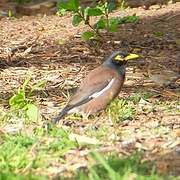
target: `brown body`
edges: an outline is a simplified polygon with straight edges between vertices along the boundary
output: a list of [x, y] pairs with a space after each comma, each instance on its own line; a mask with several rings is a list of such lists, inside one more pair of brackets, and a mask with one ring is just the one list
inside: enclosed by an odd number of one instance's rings
[[[97, 92], [97, 90], [100, 91], [106, 87], [110, 82], [113, 78], [114, 79], [112, 85], [100, 95], [96, 98], [94, 98], [88, 102], [70, 110], [68, 114], [73, 113], [80, 112], [83, 116], [87, 116], [87, 117], [91, 114], [95, 113], [106, 108], [106, 107], [111, 101], [113, 99], [118, 96], [119, 93], [124, 82], [125, 75], [121, 76], [120, 77], [119, 73], [111, 68], [103, 66], [100, 66], [89, 73], [88, 75], [82, 82], [76, 93], [72, 97], [69, 102], [68, 105], [72, 105], [72, 106], [78, 102], [84, 99], [84, 97], [88, 94], [90, 95]], [[96, 91], [93, 92], [94, 88]]]

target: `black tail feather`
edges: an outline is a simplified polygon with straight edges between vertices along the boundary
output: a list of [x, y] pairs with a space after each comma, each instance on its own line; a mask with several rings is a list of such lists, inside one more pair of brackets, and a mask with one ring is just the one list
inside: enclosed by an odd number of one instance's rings
[[81, 106], [82, 105], [88, 102], [94, 98], [92, 97], [88, 97], [86, 98], [81, 101], [76, 103], [77, 104], [72, 105], [68, 105], [63, 109], [62, 110], [57, 116], [57, 117], [54, 118], [53, 121], [54, 124], [61, 120], [68, 112], [70, 110], [74, 108], [75, 107]]
[[63, 118], [68, 112], [72, 107], [71, 106], [67, 106], [63, 109], [62, 110], [55, 118], [54, 118], [52, 122], [55, 124]]

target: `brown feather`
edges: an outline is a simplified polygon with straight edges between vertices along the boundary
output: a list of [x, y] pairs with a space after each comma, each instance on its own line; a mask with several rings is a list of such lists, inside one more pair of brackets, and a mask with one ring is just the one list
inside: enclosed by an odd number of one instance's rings
[[[100, 66], [89, 73], [87, 77], [83, 80], [79, 88], [69, 102], [70, 105], [75, 104], [84, 98], [83, 94], [87, 94], [86, 95], [91, 93], [92, 94], [96, 92], [100, 91], [105, 87], [106, 87], [111, 80], [114, 79], [114, 81], [111, 87], [101, 95], [99, 97], [95, 98], [84, 104], [80, 106], [76, 107], [76, 111], [77, 111], [87, 116], [91, 114], [95, 113], [106, 108], [106, 107], [110, 102], [113, 99], [118, 95], [124, 82], [124, 76], [119, 76], [118, 72], [115, 71], [111, 68]], [[94, 91], [93, 93], [91, 92]], [[72, 110], [71, 113], [73, 112]]]

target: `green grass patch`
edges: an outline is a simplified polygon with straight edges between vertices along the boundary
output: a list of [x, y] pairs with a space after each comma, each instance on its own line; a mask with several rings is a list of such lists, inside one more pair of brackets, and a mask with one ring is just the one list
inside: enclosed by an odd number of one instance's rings
[[96, 137], [98, 139], [102, 139], [106, 138], [107, 134], [109, 134], [110, 133], [108, 127], [103, 127], [104, 126], [97, 128], [95, 127], [91, 127], [87, 129], [86, 134], [91, 137]]
[[135, 104], [140, 103], [138, 102], [142, 99], [147, 100], [151, 97], [153, 96], [153, 94], [149, 92], [143, 92], [145, 93], [137, 92], [135, 93], [134, 93], [126, 99], [130, 101], [131, 101]]
[[[63, 160], [63, 155], [69, 150], [77, 147], [77, 143], [70, 140], [69, 137], [70, 131], [65, 130], [61, 128], [55, 128], [55, 127], [48, 130], [43, 130], [43, 128], [39, 128], [35, 129], [33, 133], [28, 135], [26, 134], [20, 133], [16, 135], [4, 135], [0, 137], [0, 162], [1, 176], [14, 177], [19, 174], [30, 174], [28, 177], [29, 179], [33, 179], [33, 177], [31, 178], [31, 171], [35, 170], [34, 171], [38, 168], [45, 169], [51, 166], [51, 163], [55, 160], [63, 163], [64, 159]], [[21, 180], [21, 175], [17, 177]]]
[[163, 180], [164, 178], [156, 173], [153, 165], [148, 163], [142, 162], [141, 163], [141, 159], [139, 155], [133, 155], [129, 157], [124, 158], [120, 158], [117, 154], [112, 156], [106, 157], [96, 152], [93, 152], [91, 156], [95, 160], [96, 164], [96, 165], [91, 166], [86, 170], [79, 171], [75, 179], [78, 180], [99, 180], [103, 179], [108, 180], [125, 180], [129, 179], [146, 180]]
[[148, 100], [152, 95], [153, 94], [146, 92], [148, 93], [140, 93], [139, 92], [132, 94], [132, 95], [125, 99], [115, 99], [109, 106], [106, 111], [110, 116], [113, 121], [113, 122], [118, 123], [124, 120], [132, 119], [135, 116], [136, 112], [136, 106], [139, 102], [141, 99], [146, 100]]
[[25, 175], [18, 175], [11, 172], [6, 172], [8, 173], [1, 173], [0, 176], [0, 180], [26, 180], [24, 179], [29, 180], [48, 180], [48, 177], [46, 176], [39, 176], [31, 174], [32, 173]]
[[113, 122], [118, 123], [124, 120], [131, 119], [132, 119], [135, 113], [135, 109], [133, 104], [129, 101], [122, 99], [117, 99], [115, 100], [111, 103], [107, 109], [108, 114], [109, 114], [113, 121]]

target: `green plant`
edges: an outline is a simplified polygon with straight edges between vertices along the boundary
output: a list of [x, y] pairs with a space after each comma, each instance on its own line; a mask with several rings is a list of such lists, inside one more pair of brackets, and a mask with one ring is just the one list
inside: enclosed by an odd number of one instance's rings
[[118, 5], [120, 5], [120, 9], [123, 10], [127, 7], [126, 6], [125, 0], [122, 0], [120, 4]]
[[135, 110], [131, 102], [123, 99], [117, 99], [115, 100], [111, 103], [107, 109], [107, 111], [114, 122], [118, 123], [119, 122], [127, 119], [131, 119], [135, 113]]
[[[100, 30], [104, 29], [108, 32], [112, 32], [117, 31], [118, 25], [124, 23], [128, 23], [137, 22], [139, 18], [135, 15], [122, 18], [118, 17], [114, 17], [110, 18], [109, 15], [115, 8], [115, 4], [111, 2], [110, 3], [102, 1], [101, 1], [94, 7], [86, 7], [80, 6], [79, 0], [60, 0], [58, 4], [59, 10], [59, 14], [63, 15], [66, 11], [71, 11], [73, 14], [72, 24], [76, 27], [77, 26], [82, 22], [86, 25], [91, 29], [91, 31], [87, 31], [82, 33], [82, 38], [86, 41], [90, 39], [98, 39], [103, 36], [100, 34]], [[93, 24], [91, 22], [91, 18], [93, 17], [99, 17], [97, 21]]]
[[53, 161], [64, 161], [63, 156], [68, 150], [75, 148], [77, 144], [69, 139], [70, 131], [66, 130], [62, 128], [52, 127], [47, 131], [43, 128], [38, 126], [38, 129], [34, 129], [34, 131], [26, 133], [25, 132], [21, 132], [17, 134], [13, 135], [9, 135], [7, 134], [1, 135], [0, 140], [0, 167], [1, 171], [0, 175], [0, 179], [46, 179], [45, 174], [41, 176], [45, 178], [36, 177], [33, 172], [39, 168], [43, 169], [53, 165]]
[[104, 127], [103, 124], [100, 128], [90, 127], [86, 130], [86, 134], [91, 137], [97, 137], [95, 138], [99, 139], [108, 138], [106, 137], [109, 132], [109, 131], [108, 127]]
[[152, 98], [153, 94], [149, 92], [145, 92], [141, 93], [142, 92], [137, 92], [135, 93], [134, 93], [126, 99], [130, 101], [131, 101], [135, 104], [138, 104], [141, 99], [148, 100], [151, 96]]
[[38, 107], [36, 106], [31, 98], [32, 95], [35, 90], [39, 90], [43, 88], [44, 87], [46, 82], [44, 80], [40, 80], [40, 81], [31, 86], [30, 83], [30, 79], [31, 79], [30, 77], [26, 79], [23, 84], [20, 88], [19, 87], [17, 91], [9, 100], [9, 104], [11, 112], [16, 113], [16, 115], [27, 118], [28, 119], [34, 121], [36, 121], [38, 117]]
[[160, 31], [156, 31], [152, 33], [154, 34], [153, 35], [158, 38], [162, 38], [164, 34], [162, 34], [164, 33]]
[[140, 156], [136, 155], [132, 155], [129, 157], [123, 158], [119, 158], [117, 154], [107, 157], [106, 158], [102, 155], [96, 152], [91, 152], [91, 157], [96, 161], [96, 165], [91, 166], [86, 172], [84, 171], [80, 171], [77, 176], [76, 179], [90, 180], [99, 180], [103, 179], [112, 180], [124, 180], [131, 179], [152, 180], [160, 180], [164, 179], [164, 178], [156, 173], [153, 165], [149, 163], [145, 162], [141, 162]]

